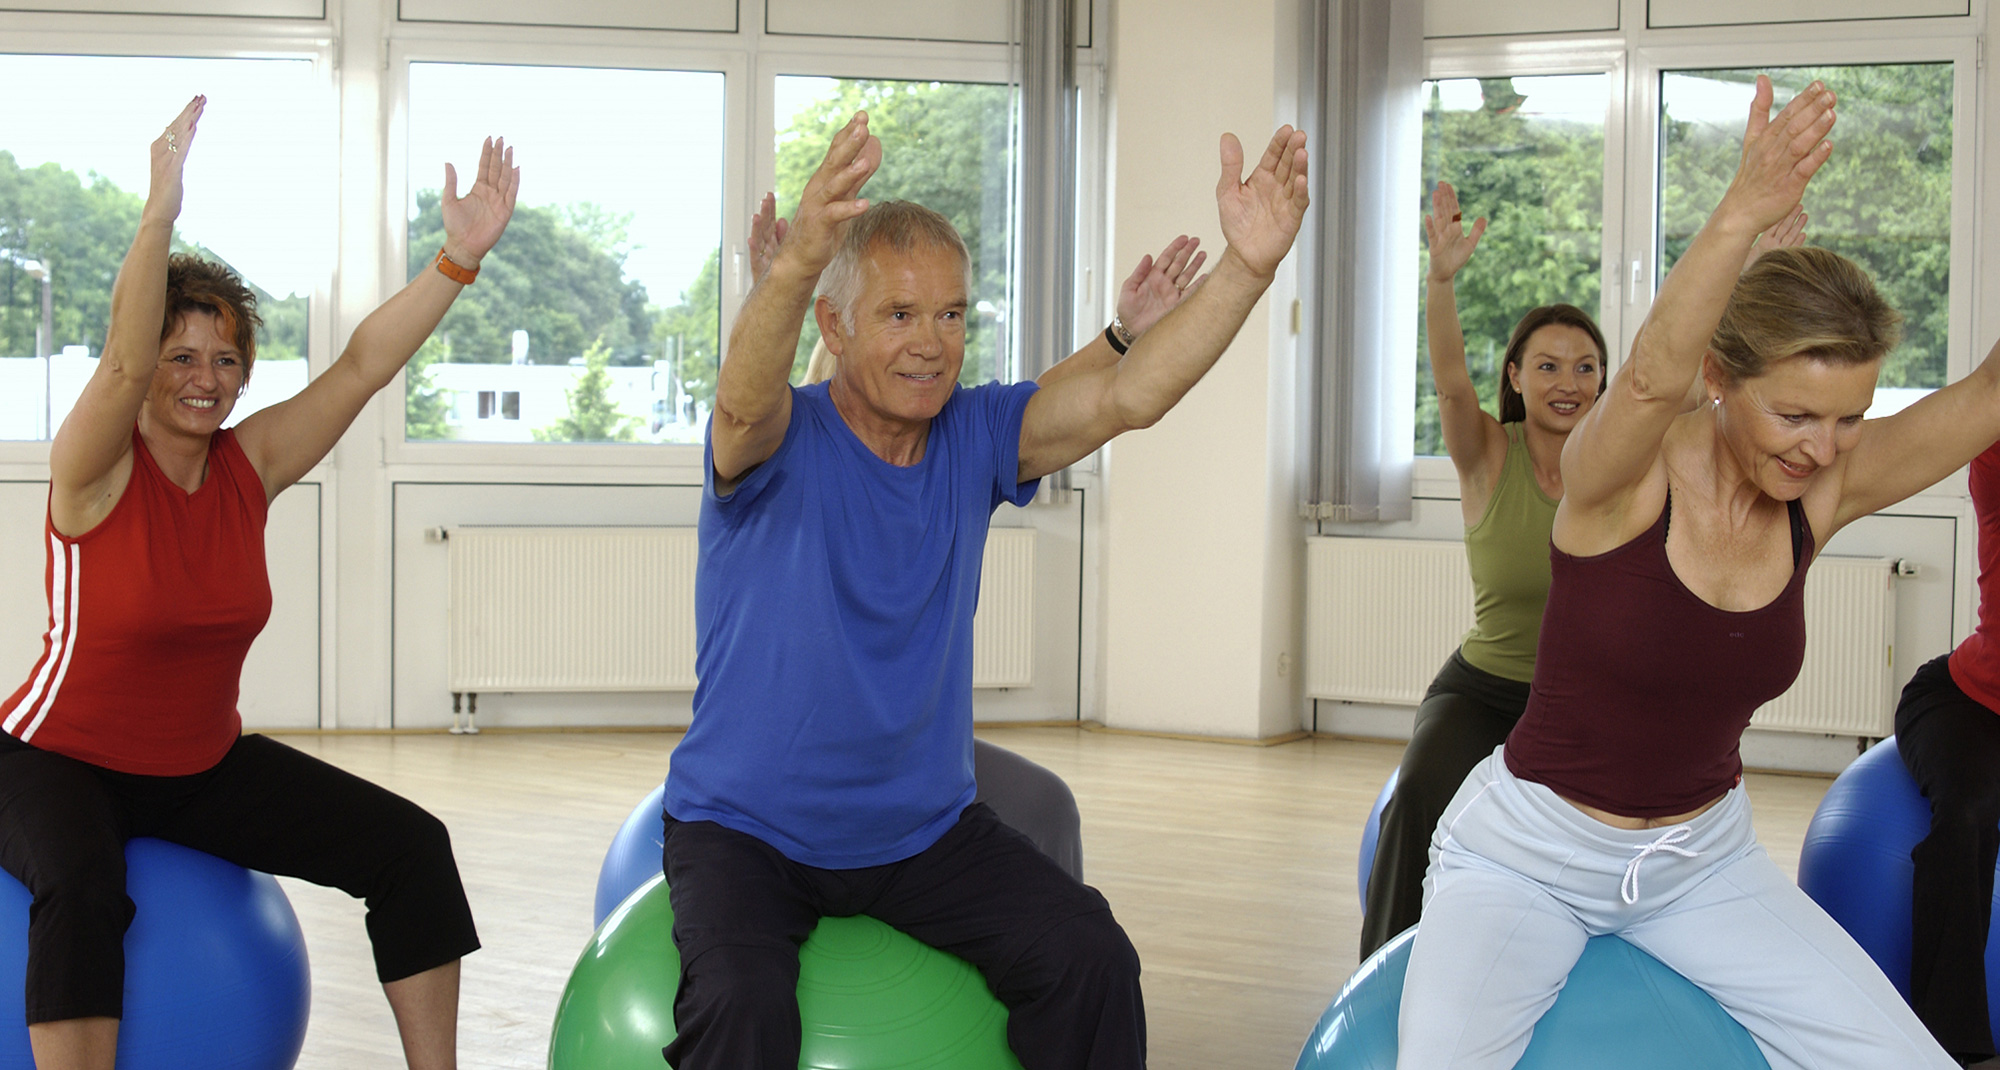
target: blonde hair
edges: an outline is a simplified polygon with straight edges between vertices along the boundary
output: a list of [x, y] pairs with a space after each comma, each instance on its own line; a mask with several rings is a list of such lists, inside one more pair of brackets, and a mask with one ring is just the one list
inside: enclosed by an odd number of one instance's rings
[[855, 330], [854, 317], [862, 285], [861, 262], [876, 242], [886, 243], [892, 251], [903, 254], [922, 244], [956, 253], [968, 290], [970, 286], [970, 255], [963, 238], [947, 218], [933, 210], [911, 202], [894, 200], [875, 203], [847, 224], [834, 257], [821, 275], [819, 294], [829, 300], [839, 314], [843, 331], [851, 336]]
[[836, 357], [828, 348], [823, 337], [816, 341], [808, 362], [801, 385], [810, 385], [830, 379], [834, 374], [836, 366]]
[[1881, 297], [1867, 272], [1843, 256], [1821, 248], [1802, 246], [1775, 250], [1762, 255], [1739, 279], [1710, 344], [1719, 366], [1734, 381], [1762, 376], [1775, 361], [1803, 355], [1832, 364], [1863, 364], [1880, 360], [1899, 343], [1902, 316]]

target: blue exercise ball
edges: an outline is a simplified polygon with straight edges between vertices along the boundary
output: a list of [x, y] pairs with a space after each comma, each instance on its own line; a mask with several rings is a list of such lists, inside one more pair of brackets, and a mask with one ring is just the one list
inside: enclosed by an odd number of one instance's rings
[[606, 917], [647, 881], [663, 873], [663, 805], [664, 787], [664, 782], [654, 788], [630, 813], [613, 838], [602, 864], [594, 895], [593, 928], [601, 926]]
[[1357, 866], [1357, 888], [1365, 913], [1367, 898], [1367, 891], [1378, 846], [1382, 815], [1398, 784], [1401, 767], [1394, 768], [1374, 802], [1363, 829]]
[[[310, 1007], [310, 975], [302, 932], [287, 898], [273, 877], [247, 870], [198, 851], [156, 839], [142, 838], [127, 842], [127, 891], [137, 910], [124, 941], [126, 965], [124, 1005], [116, 1056], [118, 1070], [287, 1070], [295, 1064], [303, 1044]], [[0, 872], [0, 1006], [15, 1009], [0, 1013], [0, 1070], [33, 1070], [24, 1017], [29, 893], [15, 878]]]
[[[1906, 768], [1892, 736], [1860, 756], [1832, 783], [1810, 823], [1800, 852], [1799, 885], [1865, 949], [1907, 1001], [1910, 997], [1914, 863], [1910, 853], [1929, 833], [1932, 809]], [[1996, 1036], [2000, 1036], [2000, 940], [1989, 925], [1985, 957], [1990, 1021]], [[1996, 884], [1994, 919], [2000, 922], [2000, 884]]]
[[[1516, 1070], [1583, 1070], [1614, 1065], [1624, 1070], [1769, 1070], [1769, 1065], [1747, 1031], [1702, 990], [1649, 955], [1613, 935], [1590, 938], [1555, 1003], [1537, 1024]], [[1409, 955], [1417, 930], [1413, 929], [1391, 940], [1360, 966], [1316, 1025], [1297, 1061], [1296, 1070], [1394, 1070], [1398, 1052], [1398, 1018]]]

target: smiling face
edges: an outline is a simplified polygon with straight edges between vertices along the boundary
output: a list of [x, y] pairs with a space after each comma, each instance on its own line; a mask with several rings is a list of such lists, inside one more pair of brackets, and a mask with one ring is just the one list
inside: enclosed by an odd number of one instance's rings
[[1807, 354], [1773, 361], [1762, 375], [1737, 381], [1729, 380], [1711, 357], [1704, 362], [1704, 383], [1716, 408], [1717, 430], [1736, 462], [1758, 488], [1771, 497], [1788, 502], [1801, 496], [1814, 476], [1857, 442], [1863, 415], [1871, 403], [1881, 362], [1831, 363]]
[[1550, 324], [1536, 329], [1526, 340], [1519, 363], [1509, 363], [1505, 369], [1511, 386], [1521, 395], [1528, 423], [1553, 434], [1566, 435], [1589, 410], [1600, 393], [1604, 379], [1602, 355], [1593, 339], [1585, 330], [1565, 324]]
[[850, 315], [823, 296], [815, 306], [824, 341], [837, 359], [831, 390], [837, 404], [852, 422], [904, 431], [925, 423], [941, 411], [957, 381], [964, 357], [967, 288], [964, 264], [955, 250], [920, 243], [901, 253], [879, 240], [860, 258], [860, 287]]
[[141, 417], [155, 427], [205, 437], [221, 427], [241, 391], [245, 380], [245, 359], [238, 351], [219, 314], [189, 310], [161, 343], [159, 359]]

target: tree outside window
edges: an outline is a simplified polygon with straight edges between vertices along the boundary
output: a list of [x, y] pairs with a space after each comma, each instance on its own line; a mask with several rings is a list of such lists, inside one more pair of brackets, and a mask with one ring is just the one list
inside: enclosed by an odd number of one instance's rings
[[1869, 271], [1884, 297], [1905, 316], [1902, 342], [1883, 364], [1877, 399], [1900, 390], [1916, 395], [1944, 385], [1949, 329], [1949, 289], [1954, 70], [1951, 63], [1671, 71], [1662, 74], [1660, 203], [1661, 278], [1677, 260], [1723, 194], [1740, 158], [1743, 124], [1759, 73], [1772, 79], [1777, 109], [1817, 78], [1833, 89], [1840, 100], [1834, 153], [1809, 186], [1804, 203], [1809, 215], [1807, 241], [1847, 256]]
[[[1596, 316], [1601, 296], [1604, 130], [1609, 88], [1607, 74], [1553, 76], [1446, 80], [1425, 83], [1422, 212], [1428, 213], [1431, 188], [1442, 179], [1455, 187], [1468, 224], [1481, 215], [1492, 221], [1471, 261], [1456, 277], [1456, 294], [1471, 375], [1480, 397], [1496, 413], [1499, 377], [1511, 328], [1530, 308], [1568, 302]], [[1424, 286], [1419, 285], [1418, 391], [1414, 451], [1419, 456], [1445, 454], [1423, 323]], [[1425, 248], [1420, 227], [1413, 239]]]

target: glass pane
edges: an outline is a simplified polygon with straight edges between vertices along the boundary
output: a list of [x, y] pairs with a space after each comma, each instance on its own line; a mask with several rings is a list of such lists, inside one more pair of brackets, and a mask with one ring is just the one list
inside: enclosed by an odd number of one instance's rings
[[[1515, 322], [1532, 307], [1565, 302], [1596, 316], [1601, 302], [1604, 129], [1610, 84], [1606, 73], [1551, 76], [1446, 80], [1425, 83], [1422, 211], [1428, 214], [1431, 189], [1441, 179], [1456, 188], [1467, 224], [1484, 215], [1491, 223], [1472, 258], [1456, 277], [1455, 291], [1471, 376], [1481, 398], [1497, 413], [1498, 386], [1507, 343]], [[1417, 401], [1414, 452], [1420, 456], [1445, 454], [1423, 320], [1424, 285], [1419, 284]]]
[[1661, 277], [1676, 261], [1720, 199], [1740, 159], [1744, 125], [1758, 73], [1771, 77], [1779, 107], [1816, 78], [1824, 81], [1840, 98], [1834, 153], [1806, 191], [1807, 241], [1850, 257], [1873, 275], [1884, 297], [1905, 316], [1903, 342], [1884, 363], [1872, 416], [1891, 411], [1944, 384], [1949, 312], [1953, 68], [1951, 63], [1777, 68], [1666, 72], [1662, 76], [1660, 205]]
[[[1013, 377], [1008, 313], [1012, 212], [1011, 91], [1007, 86], [975, 83], [923, 82], [785, 76], [775, 79], [777, 210], [787, 218], [795, 212], [799, 195], [824, 156], [831, 138], [859, 109], [869, 112], [871, 132], [883, 141], [884, 163], [863, 191], [870, 201], [907, 200], [932, 208], [951, 220], [966, 241], [973, 264], [965, 359], [959, 381], [968, 385]], [[801, 381], [819, 331], [809, 314], [794, 363], [794, 381]]]
[[61, 425], [94, 369], [106, 333], [112, 283], [136, 232], [149, 182], [150, 144], [188, 98], [206, 92], [210, 101], [186, 169], [184, 201], [172, 248], [230, 264], [256, 293], [263, 322], [249, 384], [228, 422], [295, 394], [306, 382], [311, 292], [329, 274], [334, 133], [328, 96], [308, 61], [0, 55], [0, 84], [43, 88], [32, 107], [11, 108], [0, 128], [0, 439], [39, 440]]
[[725, 101], [721, 73], [432, 63], [410, 65], [408, 272], [428, 271], [443, 240], [439, 201], [446, 160], [455, 164], [463, 191], [485, 135], [503, 135], [515, 149], [523, 184], [511, 225], [406, 374], [405, 439], [413, 441], [552, 442], [699, 442], [712, 399], [719, 344], [719, 280]]

